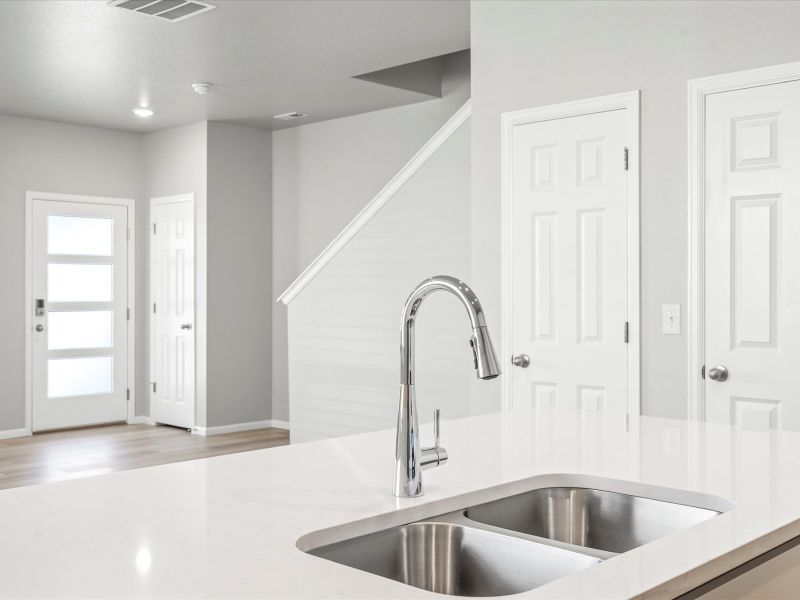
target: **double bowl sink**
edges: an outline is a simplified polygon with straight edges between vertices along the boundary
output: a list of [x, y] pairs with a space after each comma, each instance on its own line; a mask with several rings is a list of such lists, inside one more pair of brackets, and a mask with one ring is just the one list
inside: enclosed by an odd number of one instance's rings
[[[730, 508], [723, 499], [713, 499], [704, 507], [590, 487], [565, 486], [561, 487], [542, 487], [422, 520], [327, 544], [303, 548], [312, 555], [432, 592], [462, 596], [501, 596], [527, 591], [593, 566], [617, 555], [712, 518]], [[696, 503], [709, 498], [698, 494]]]

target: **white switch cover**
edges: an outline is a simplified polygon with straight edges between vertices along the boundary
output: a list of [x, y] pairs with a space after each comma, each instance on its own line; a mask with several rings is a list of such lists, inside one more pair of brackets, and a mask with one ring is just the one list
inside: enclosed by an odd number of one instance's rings
[[680, 305], [676, 304], [664, 305], [662, 308], [662, 332], [665, 334], [677, 335], [681, 333], [681, 328]]

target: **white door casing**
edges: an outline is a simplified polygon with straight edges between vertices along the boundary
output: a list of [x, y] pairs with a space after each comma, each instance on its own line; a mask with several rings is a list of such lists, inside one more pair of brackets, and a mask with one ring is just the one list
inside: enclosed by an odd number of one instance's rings
[[724, 382], [705, 378], [705, 412], [706, 420], [733, 424], [750, 429], [800, 429], [800, 270], [798, 264], [800, 245], [800, 80], [708, 95], [706, 99], [705, 116], [705, 336], [706, 375], [721, 364], [730, 373]]
[[152, 199], [151, 207], [151, 417], [155, 422], [188, 428], [195, 426], [195, 238], [194, 196], [188, 195]]
[[[634, 92], [504, 115], [503, 198], [503, 362], [508, 366], [504, 392], [505, 408], [523, 402], [539, 406], [561, 406], [622, 414], [639, 412], [638, 92]], [[527, 354], [532, 362], [528, 368], [511, 367], [511, 355]]]
[[133, 360], [133, 251], [130, 231], [133, 209], [132, 202], [127, 200], [29, 192], [27, 196], [28, 210], [28, 235], [26, 308], [28, 365], [27, 404], [27, 431], [39, 431], [129, 420], [132, 416]]

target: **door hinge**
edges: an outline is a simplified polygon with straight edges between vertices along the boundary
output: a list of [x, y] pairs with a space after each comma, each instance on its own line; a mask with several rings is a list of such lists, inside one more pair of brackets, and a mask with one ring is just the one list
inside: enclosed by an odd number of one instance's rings
[[128, 387], [126, 390], [126, 400], [130, 401], [130, 390]]
[[629, 150], [626, 146], [624, 149], [624, 170], [629, 170]]
[[153, 393], [156, 393], [157, 389], [157, 384], [156, 382], [152, 382]]
[[626, 321], [624, 325], [624, 343], [629, 343], [629, 322]]
[[130, 308], [127, 308], [126, 311], [126, 318], [129, 322], [131, 315]]
[[153, 312], [155, 315], [157, 311], [156, 304], [157, 303], [153, 303]]
[[156, 234], [156, 230], [157, 228], [156, 223], [153, 223], [153, 232], [154, 236]]

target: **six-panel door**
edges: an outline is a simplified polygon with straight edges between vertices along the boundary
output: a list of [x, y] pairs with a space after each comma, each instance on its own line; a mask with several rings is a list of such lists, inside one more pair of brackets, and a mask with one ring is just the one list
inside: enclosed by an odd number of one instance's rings
[[507, 372], [512, 378], [513, 405], [555, 406], [626, 413], [628, 395], [627, 368], [628, 354], [625, 332], [628, 311], [627, 250], [628, 180], [624, 156], [629, 134], [625, 109], [521, 125], [514, 128], [512, 167], [513, 255], [512, 292], [513, 354], [530, 356], [528, 368], [507, 366]]
[[[706, 102], [705, 165], [705, 363], [706, 367], [705, 410], [707, 419], [754, 429], [782, 428], [800, 430], [800, 82], [795, 81], [709, 95]], [[727, 380], [720, 376], [722, 366], [727, 371]]]
[[195, 314], [194, 203], [192, 199], [181, 200], [163, 199], [152, 203], [153, 241], [151, 245], [152, 259], [151, 289], [153, 317], [152, 371], [151, 415], [156, 422], [188, 428], [195, 426]]

